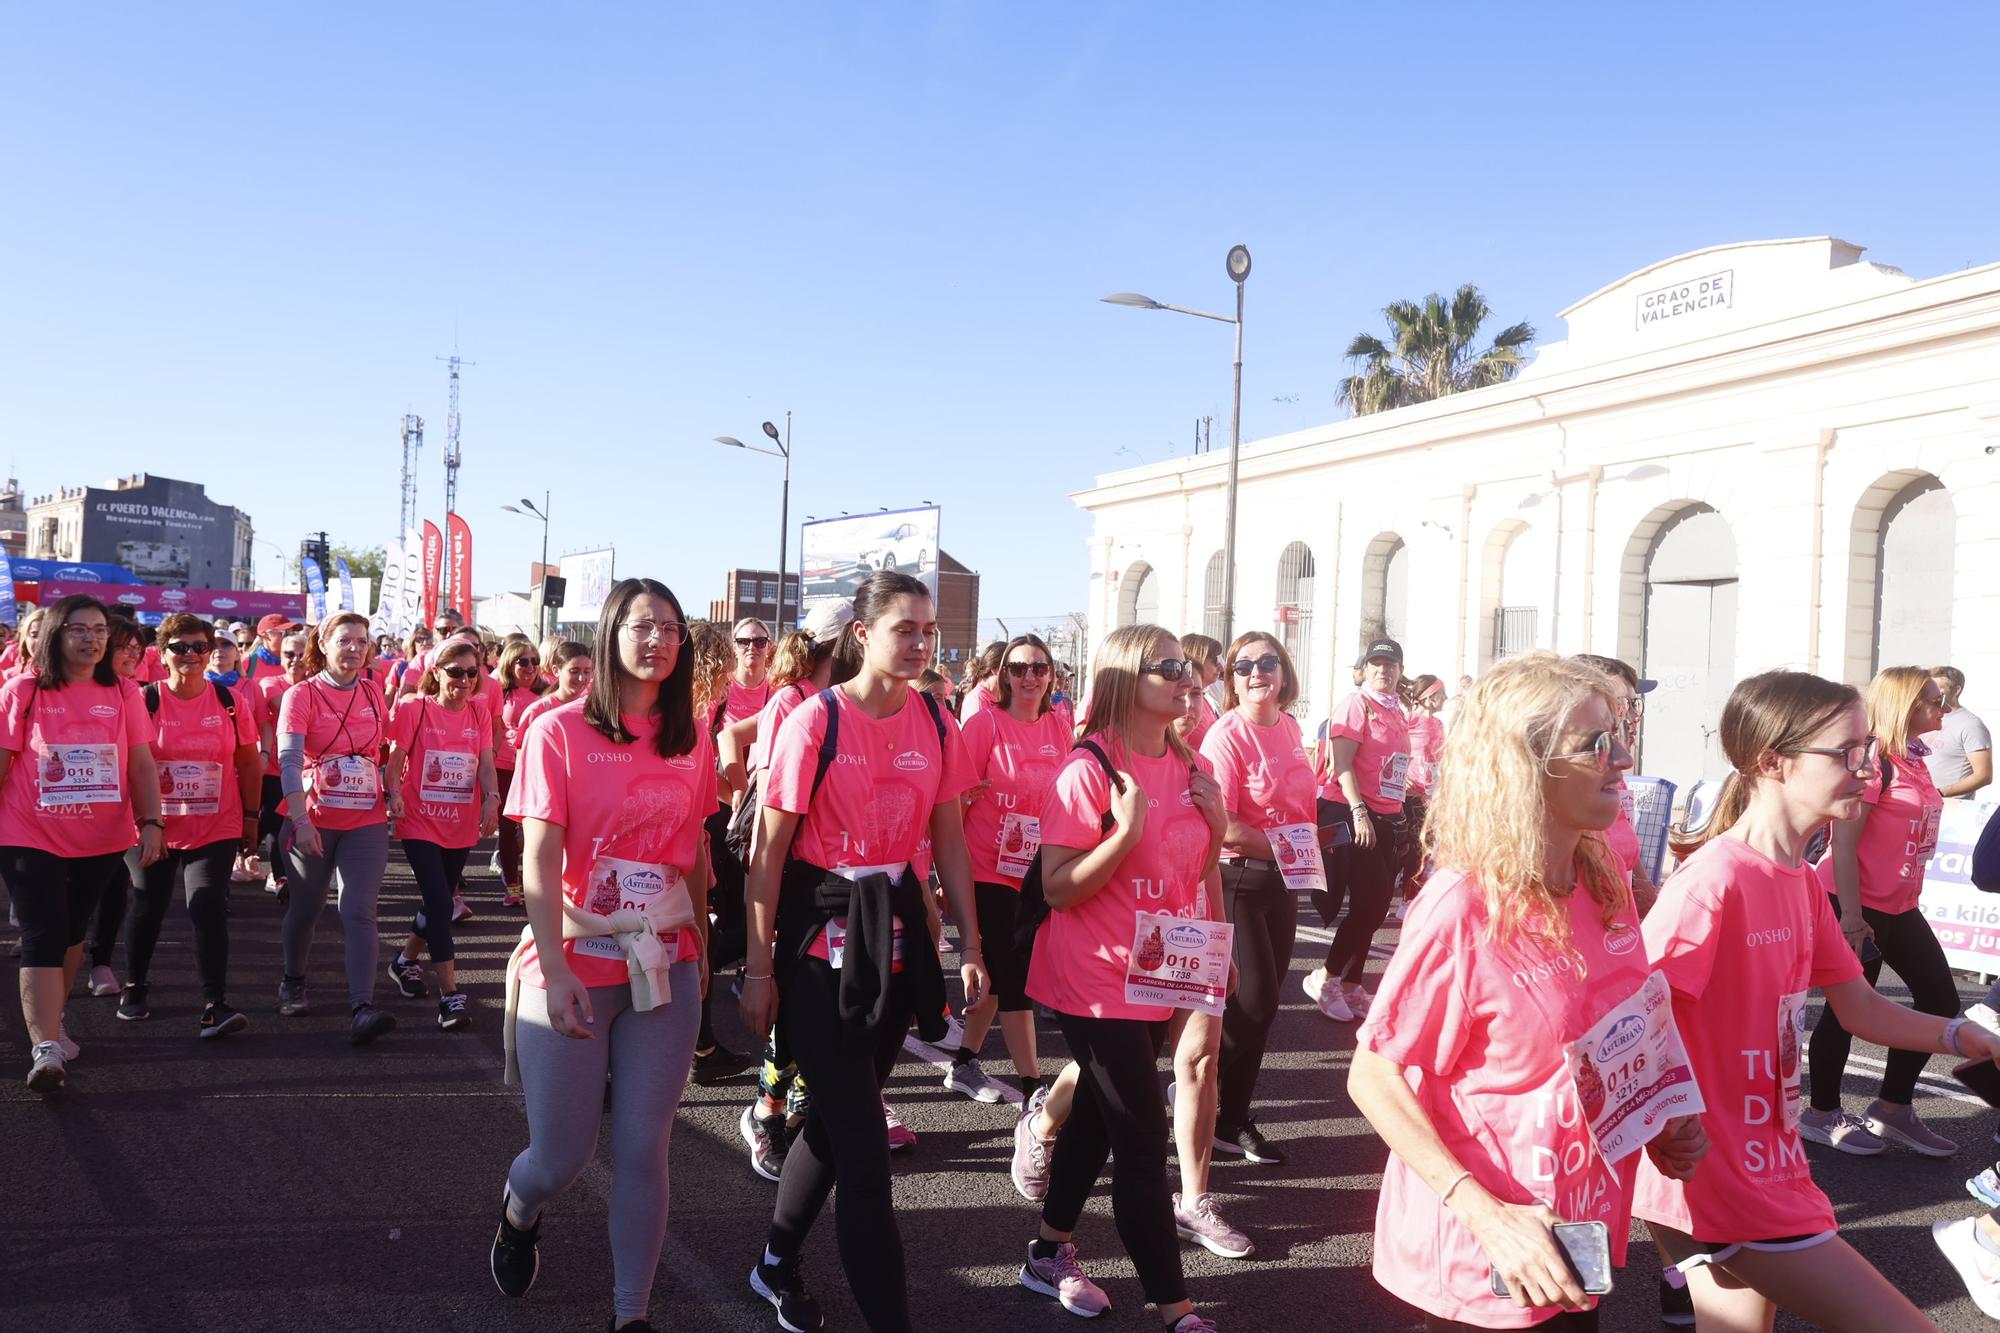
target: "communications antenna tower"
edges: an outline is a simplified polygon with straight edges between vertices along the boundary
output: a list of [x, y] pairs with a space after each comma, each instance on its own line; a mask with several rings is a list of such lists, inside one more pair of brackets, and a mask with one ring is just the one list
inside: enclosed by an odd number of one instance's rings
[[455, 352], [450, 356], [435, 359], [448, 362], [450, 368], [447, 431], [444, 459], [445, 469], [445, 513], [455, 513], [456, 507], [458, 471], [461, 463], [459, 394], [461, 366], [477, 365], [464, 360]]
[[423, 440], [423, 419], [415, 414], [406, 414], [402, 420], [401, 524], [397, 535], [399, 539], [418, 524], [417, 493], [418, 466]]

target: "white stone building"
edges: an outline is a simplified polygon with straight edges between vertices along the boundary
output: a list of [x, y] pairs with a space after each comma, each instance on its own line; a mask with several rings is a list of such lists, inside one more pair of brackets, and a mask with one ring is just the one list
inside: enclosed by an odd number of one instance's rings
[[[1235, 629], [1278, 628], [1301, 665], [1309, 722], [1346, 688], [1363, 637], [1381, 627], [1404, 644], [1410, 670], [1456, 680], [1528, 645], [1622, 656], [1662, 683], [1650, 699], [1642, 768], [1681, 783], [1725, 769], [1713, 737], [1723, 702], [1737, 678], [1781, 665], [1861, 684], [1881, 665], [1954, 663], [1969, 674], [1968, 705], [2000, 707], [2000, 263], [1920, 281], [1861, 257], [1861, 247], [1826, 237], [1720, 246], [1671, 259], [1618, 280], [1563, 311], [1570, 337], [1546, 345], [1513, 383], [1244, 444], [1240, 464]], [[1088, 610], [1096, 627], [1147, 621], [1220, 635], [1226, 451], [1107, 474], [1073, 498], [1094, 516]]]

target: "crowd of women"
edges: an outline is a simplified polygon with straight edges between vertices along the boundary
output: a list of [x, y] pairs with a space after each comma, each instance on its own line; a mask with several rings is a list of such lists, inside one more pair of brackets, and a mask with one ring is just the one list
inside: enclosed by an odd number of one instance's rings
[[[1389, 1148], [1375, 1228], [1374, 1277], [1436, 1328], [1591, 1328], [1636, 1215], [1663, 1257], [1662, 1315], [1708, 1329], [1768, 1328], [1780, 1308], [1836, 1330], [1930, 1328], [1905, 1295], [1841, 1239], [1800, 1140], [1851, 1153], [1957, 1151], [1912, 1106], [1927, 1055], [2000, 1057], [2000, 1037], [1968, 1018], [1917, 899], [1943, 802], [1918, 739], [1940, 725], [1939, 685], [1920, 668], [1886, 669], [1863, 691], [1783, 670], [1742, 681], [1719, 721], [1731, 774], [1709, 819], [1677, 833], [1678, 869], [1654, 888], [1624, 789], [1649, 684], [1617, 660], [1532, 653], [1501, 662], [1454, 698], [1378, 637], [1310, 744], [1293, 712], [1302, 686], [1281, 638], [1253, 630], [1229, 644], [1140, 624], [1107, 637], [1080, 705], [1035, 635], [992, 646], [959, 689], [936, 671], [936, 612], [923, 582], [881, 572], [792, 631], [693, 622], [662, 583], [628, 578], [610, 591], [591, 642], [489, 641], [451, 615], [391, 646], [351, 612], [305, 627], [267, 616], [246, 651], [228, 627], [174, 614], [152, 634], [85, 595], [29, 612], [0, 671], [0, 869], [18, 925], [31, 1089], [60, 1092], [79, 1053], [62, 1016], [91, 946], [90, 988], [143, 1022], [156, 940], [176, 896], [194, 924], [204, 1040], [248, 1026], [227, 998], [229, 885], [249, 875], [285, 897], [277, 1014], [308, 1013], [307, 966], [327, 897], [337, 886], [351, 1041], [366, 1046], [396, 1027], [377, 987], [436, 1000], [441, 1029], [497, 1020], [527, 1110], [528, 1142], [506, 1169], [490, 1272], [510, 1298], [535, 1285], [544, 1208], [580, 1176], [610, 1118], [612, 1328], [644, 1328], [669, 1223], [670, 1138], [684, 1085], [742, 1071], [710, 1021], [719, 980], [764, 1052], [740, 1122], [754, 1171], [777, 1184], [768, 1233], [747, 1281], [791, 1333], [825, 1324], [801, 1272], [804, 1243], [831, 1193], [842, 1272], [868, 1329], [913, 1328], [889, 1154], [911, 1140], [881, 1091], [911, 1028], [949, 1059], [944, 1086], [984, 1104], [1020, 1099], [1009, 1178], [1040, 1214], [1020, 1253], [1019, 1283], [1086, 1318], [1111, 1308], [1077, 1241], [1082, 1211], [1108, 1164], [1115, 1229], [1148, 1304], [1173, 1333], [1212, 1331], [1183, 1274], [1182, 1241], [1237, 1259], [1256, 1249], [1207, 1188], [1215, 1152], [1278, 1166], [1287, 1145], [1258, 1121], [1258, 1085], [1307, 902], [1333, 933], [1302, 988], [1329, 1021], [1357, 1025], [1346, 1093]], [[496, 833], [505, 905], [526, 911], [501, 1013], [475, 1019], [453, 962], [468, 855]], [[2000, 1317], [2000, 1222], [1992, 1215], [1938, 1227], [1937, 1242], [1982, 1308]], [[423, 905], [385, 967], [377, 903], [393, 839], [416, 877]], [[1878, 1099], [1854, 1118], [1838, 1098], [1852, 1033], [1892, 1049]], [[1404, 920], [1372, 991], [1369, 954], [1400, 891]], [[1014, 1088], [981, 1064], [996, 1019]], [[1038, 1047], [1038, 1008], [1067, 1056], [1051, 1074]], [[1884, 962], [1910, 986], [1912, 1008], [1874, 990]], [[1826, 1010], [1806, 1034], [1810, 991]]]

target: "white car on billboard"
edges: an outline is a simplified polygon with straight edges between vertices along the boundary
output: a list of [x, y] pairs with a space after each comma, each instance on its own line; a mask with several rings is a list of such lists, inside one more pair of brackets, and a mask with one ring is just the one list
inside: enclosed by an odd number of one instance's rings
[[910, 574], [921, 577], [928, 572], [932, 555], [926, 530], [915, 523], [904, 522], [887, 531], [872, 545], [859, 552], [859, 563], [867, 569]]

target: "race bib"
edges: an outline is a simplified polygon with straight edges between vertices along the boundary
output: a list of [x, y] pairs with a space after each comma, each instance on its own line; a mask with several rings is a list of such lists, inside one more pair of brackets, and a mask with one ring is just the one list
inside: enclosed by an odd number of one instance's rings
[[1213, 1017], [1221, 1016], [1225, 1007], [1234, 928], [1226, 923], [1142, 911], [1136, 914], [1135, 931], [1125, 982], [1125, 998], [1128, 1003], [1197, 1010]]
[[158, 766], [163, 815], [169, 816], [214, 815], [219, 813], [224, 768], [220, 763], [205, 761], [161, 761]]
[[1000, 830], [997, 869], [1001, 874], [1014, 878], [1024, 877], [1040, 846], [1040, 827], [1038, 817], [1008, 813], [1003, 816]]
[[1801, 1053], [1805, 1039], [1806, 1004], [1809, 992], [1801, 991], [1779, 997], [1777, 1017], [1777, 1069], [1778, 1097], [1784, 1129], [1789, 1133], [1796, 1133], [1801, 1117]]
[[[677, 868], [667, 865], [599, 855], [586, 873], [582, 907], [593, 914], [607, 916], [622, 910], [640, 911], [657, 934], [665, 935], [695, 924], [691, 898]], [[577, 951], [603, 957], [624, 958], [624, 950], [613, 937], [601, 936], [576, 940]]]
[[426, 756], [419, 779], [418, 792], [421, 802], [471, 805], [475, 797], [478, 777], [476, 756], [468, 752], [448, 751], [432, 751]]
[[1287, 887], [1296, 890], [1324, 890], [1327, 886], [1323, 861], [1318, 843], [1318, 828], [1311, 824], [1294, 824], [1275, 827], [1267, 831], [1274, 858]]
[[1655, 969], [1631, 997], [1614, 1007], [1567, 1048], [1568, 1063], [1586, 1120], [1606, 1162], [1615, 1163], [1657, 1137], [1670, 1118], [1697, 1114], [1706, 1108], [1674, 1020], [1669, 986], [1663, 973]]
[[1407, 779], [1410, 757], [1406, 752], [1383, 756], [1378, 771], [1378, 792], [1384, 800], [1403, 801], [1407, 788]]
[[[829, 966], [837, 970], [842, 966], [845, 942], [847, 937], [847, 922], [845, 918], [832, 918], [826, 924], [823, 935]], [[898, 920], [893, 923], [892, 938], [892, 963], [900, 964], [904, 959], [904, 940], [903, 923]]]
[[323, 757], [311, 772], [314, 798], [319, 806], [329, 809], [350, 810], [372, 810], [376, 804], [380, 788], [379, 767], [373, 760], [363, 755], [351, 754]]
[[115, 803], [121, 801], [122, 781], [116, 743], [100, 744], [68, 744], [52, 746], [42, 759], [39, 775], [39, 805], [43, 807], [78, 804]]

